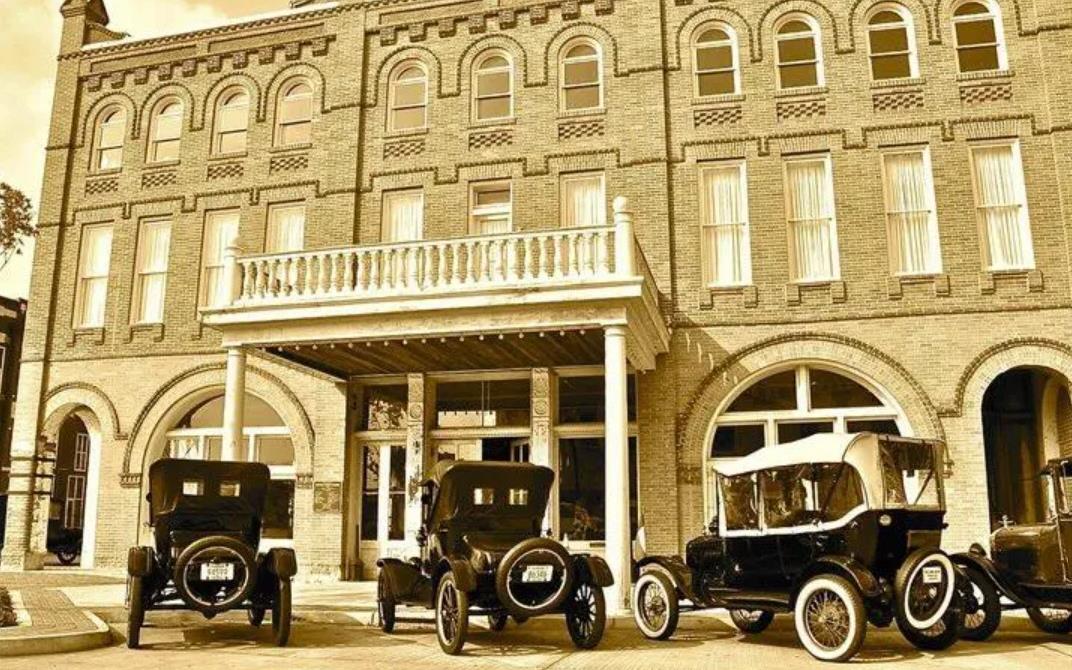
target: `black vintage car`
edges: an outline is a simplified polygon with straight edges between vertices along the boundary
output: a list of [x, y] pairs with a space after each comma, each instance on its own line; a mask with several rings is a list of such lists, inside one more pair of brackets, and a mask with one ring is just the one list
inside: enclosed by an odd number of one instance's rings
[[579, 554], [573, 555], [551, 538], [541, 537], [541, 527], [555, 473], [548, 468], [525, 463], [443, 461], [437, 465], [422, 489], [422, 524], [418, 539], [422, 555], [409, 561], [387, 558], [379, 560], [378, 604], [381, 629], [390, 633], [401, 619], [395, 615], [397, 605], [415, 605], [434, 609], [438, 642], [445, 653], [458, 655], [466, 641], [470, 614], [486, 615], [492, 631], [502, 631], [511, 616], [519, 624], [532, 617], [553, 613], [564, 614], [571, 639], [578, 648], [594, 648], [602, 638], [607, 612], [602, 588], [614, 583], [609, 567], [601, 557]]
[[895, 620], [904, 637], [921, 649], [943, 649], [954, 643], [963, 614], [961, 600], [966, 583], [947, 555], [939, 549], [945, 514], [940, 443], [866, 434], [820, 434], [792, 443], [769, 447], [717, 468], [718, 515], [705, 534], [687, 544], [686, 557], [650, 557], [638, 562], [633, 600], [635, 621], [647, 638], [665, 639], [673, 635], [684, 600], [691, 609], [727, 608], [735, 625], [744, 633], [761, 633], [778, 613], [794, 613], [798, 639], [817, 660], [844, 661], [854, 656], [863, 643], [868, 623], [885, 628]]
[[250, 624], [259, 626], [270, 609], [275, 643], [283, 647], [289, 639], [291, 618], [291, 580], [298, 568], [292, 548], [274, 548], [265, 553], [258, 552], [270, 473], [267, 466], [259, 463], [214, 462], [194, 460], [165, 459], [155, 462], [149, 469], [150, 522], [154, 530], [155, 547], [137, 546], [130, 549], [128, 557], [128, 647], [137, 649], [146, 611], [191, 609], [210, 619], [228, 610], [245, 610]]
[[953, 560], [962, 566], [971, 581], [972, 592], [967, 600], [965, 625], [962, 637], [979, 641], [989, 638], [999, 627], [1003, 609], [1025, 609], [1036, 626], [1047, 633], [1064, 634], [1072, 632], [1072, 458], [1051, 460], [1041, 474], [1048, 497], [1048, 521], [1040, 524], [1005, 525], [994, 532], [990, 539], [992, 555], [988, 557], [985, 549], [976, 543], [967, 553], [953, 555]]

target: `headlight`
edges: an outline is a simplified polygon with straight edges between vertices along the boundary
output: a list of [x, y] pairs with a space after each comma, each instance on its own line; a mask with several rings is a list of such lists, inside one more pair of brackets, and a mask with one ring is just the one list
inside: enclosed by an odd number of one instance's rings
[[882, 526], [887, 527], [892, 524], [892, 519], [890, 515], [886, 514], [882, 514], [879, 518], [879, 524]]

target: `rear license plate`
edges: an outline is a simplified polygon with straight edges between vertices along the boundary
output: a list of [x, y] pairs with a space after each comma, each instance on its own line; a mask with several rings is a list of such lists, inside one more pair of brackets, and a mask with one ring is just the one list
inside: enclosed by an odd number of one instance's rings
[[924, 584], [940, 584], [943, 580], [943, 571], [941, 567], [925, 567], [923, 570], [923, 578]]
[[522, 577], [522, 582], [527, 583], [543, 583], [550, 582], [552, 578], [553, 572], [552, 566], [544, 565], [535, 565], [531, 566], [527, 566], [524, 571]]
[[200, 576], [202, 581], [228, 581], [234, 579], [235, 567], [232, 563], [219, 563], [207, 564], [201, 564]]

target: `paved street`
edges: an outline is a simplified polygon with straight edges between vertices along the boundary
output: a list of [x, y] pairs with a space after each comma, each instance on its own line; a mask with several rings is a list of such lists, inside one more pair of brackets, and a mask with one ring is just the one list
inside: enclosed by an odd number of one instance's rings
[[[131, 651], [120, 645], [74, 654], [5, 660], [4, 669], [55, 667], [74, 668], [122, 668], [126, 670], [173, 667], [245, 669], [250, 668], [385, 668], [422, 667], [479, 669], [486, 668], [612, 668], [616, 670], [666, 668], [813, 668], [817, 665], [796, 642], [789, 617], [780, 617], [766, 634], [746, 639], [738, 635], [726, 619], [717, 618], [694, 619], [684, 622], [684, 630], [672, 642], [656, 643], [643, 640], [627, 621], [617, 621], [598, 651], [577, 652], [570, 645], [563, 625], [548, 618], [497, 634], [481, 629], [472, 633], [466, 655], [453, 659], [440, 653], [431, 626], [401, 625], [398, 633], [389, 637], [368, 626], [296, 623], [290, 648], [282, 649], [271, 646], [267, 627], [258, 631], [239, 623], [144, 629], [142, 650]], [[892, 631], [871, 631], [865, 648], [855, 661], [871, 668], [1058, 669], [1067, 669], [1072, 661], [1072, 640], [1037, 634], [1023, 617], [1009, 617], [996, 639], [985, 644], [963, 643], [940, 655], [917, 652]]]

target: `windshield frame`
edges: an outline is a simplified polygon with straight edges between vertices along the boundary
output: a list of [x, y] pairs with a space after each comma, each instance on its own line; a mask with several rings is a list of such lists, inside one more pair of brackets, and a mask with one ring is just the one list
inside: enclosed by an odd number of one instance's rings
[[[878, 465], [877, 475], [882, 486], [882, 498], [881, 503], [883, 508], [923, 511], [946, 511], [946, 504], [944, 482], [944, 461], [942, 457], [942, 447], [940, 443], [901, 440], [884, 436], [879, 438], [879, 447], [877, 455]], [[908, 492], [904, 490], [904, 473], [908, 471], [900, 468], [893, 469], [887, 456], [890, 450], [928, 450], [930, 457], [930, 468], [913, 501], [908, 501]], [[933, 504], [919, 502], [933, 486], [935, 490], [937, 502]], [[904, 496], [902, 500], [896, 500], [891, 497], [891, 482], [896, 482]]]

